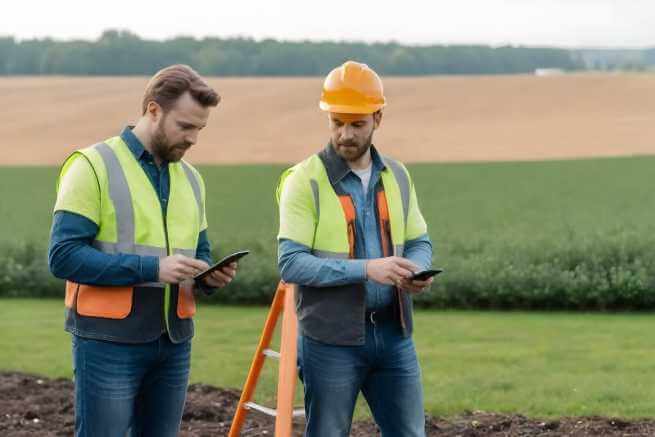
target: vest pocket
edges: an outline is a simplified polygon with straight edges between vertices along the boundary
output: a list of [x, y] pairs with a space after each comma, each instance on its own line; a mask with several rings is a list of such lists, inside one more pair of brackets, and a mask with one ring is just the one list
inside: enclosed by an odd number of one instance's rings
[[78, 284], [76, 312], [82, 316], [115, 319], [124, 319], [129, 315], [132, 309], [133, 301], [133, 287], [129, 286], [121, 287], [105, 287]]
[[196, 312], [196, 307], [195, 300], [193, 292], [193, 281], [185, 281], [179, 284], [178, 289], [177, 316], [181, 319], [191, 318]]

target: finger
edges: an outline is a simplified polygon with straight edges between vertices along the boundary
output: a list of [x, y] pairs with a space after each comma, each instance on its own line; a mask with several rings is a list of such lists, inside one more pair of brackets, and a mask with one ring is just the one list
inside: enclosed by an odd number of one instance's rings
[[227, 278], [231, 279], [232, 277], [230, 274], [231, 270], [227, 270], [224, 268], [225, 269], [217, 270], [211, 273], [211, 276], [215, 279], [223, 279]]
[[203, 270], [209, 267], [206, 262], [200, 260], [185, 256], [183, 256], [179, 259], [179, 263], [184, 266], [187, 267], [195, 269]]
[[225, 281], [219, 280], [209, 276], [205, 278], [205, 281], [210, 287], [219, 288], [226, 286], [227, 284]]
[[228, 283], [232, 280], [232, 276], [230, 276], [226, 274], [219, 270], [217, 270], [211, 274], [211, 276], [214, 280], [221, 281]]
[[211, 281], [216, 282], [221, 280], [221, 278], [215, 274], [218, 272], [216, 270], [205, 277], [206, 282], [207, 281]]
[[398, 265], [397, 265], [393, 267], [393, 272], [394, 274], [402, 279], [411, 277], [413, 275], [413, 271], [402, 267]]
[[422, 287], [418, 287], [414, 285], [412, 281], [402, 281], [401, 284], [400, 288], [404, 291], [410, 292], [413, 293], [419, 293], [424, 290], [423, 289]]
[[196, 269], [184, 265], [180, 265], [175, 269], [175, 273], [176, 273], [178, 277], [190, 278], [196, 274]]
[[417, 271], [421, 270], [419, 269], [421, 268], [411, 261], [405, 258], [399, 257], [394, 257], [394, 260], [396, 264], [405, 269], [413, 272]]
[[228, 268], [226, 267], [221, 270], [222, 273], [228, 276], [233, 279], [236, 275], [236, 270], [234, 269]]
[[198, 259], [187, 257], [186, 256], [179, 260], [184, 265], [201, 271], [207, 269], [209, 266], [206, 262]]
[[406, 279], [402, 279], [404, 280], [402, 281], [404, 286], [409, 287], [416, 289], [422, 289], [426, 287], [429, 283], [426, 281], [413, 280], [410, 278]]
[[197, 259], [196, 259], [200, 264], [201, 267], [200, 268], [201, 270], [205, 270], [209, 268], [211, 266], [208, 263], [203, 260]]

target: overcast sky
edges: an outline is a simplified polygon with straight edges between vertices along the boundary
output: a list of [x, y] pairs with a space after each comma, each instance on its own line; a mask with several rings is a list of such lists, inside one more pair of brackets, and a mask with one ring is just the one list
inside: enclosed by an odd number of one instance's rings
[[289, 40], [322, 40], [397, 41], [408, 44], [464, 44], [468, 43], [574, 47], [634, 47], [655, 46], [655, 0], [376, 0], [259, 0], [189, 0], [181, 2], [165, 1], [113, 0], [109, 1], [77, 0], [38, 1], [34, 0], [4, 0], [0, 21], [0, 35], [11, 35], [21, 39], [50, 36], [59, 39], [95, 39], [107, 28], [129, 29], [144, 38], [161, 39], [182, 35], [199, 37], [210, 36], [244, 36], [259, 39], [268, 37]]

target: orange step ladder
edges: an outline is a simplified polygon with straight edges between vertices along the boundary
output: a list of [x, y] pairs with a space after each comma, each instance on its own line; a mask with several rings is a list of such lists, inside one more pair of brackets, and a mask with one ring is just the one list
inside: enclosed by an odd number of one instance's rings
[[[293, 409], [293, 405], [297, 380], [297, 318], [295, 309], [294, 286], [280, 281], [278, 286], [259, 341], [235, 414], [228, 437], [239, 437], [248, 412], [254, 410], [275, 417], [275, 437], [291, 437], [293, 417], [304, 417], [304, 409]], [[267, 357], [279, 360], [277, 396], [277, 408], [273, 409], [254, 403], [252, 399], [264, 362]], [[269, 348], [280, 314], [283, 314], [282, 328], [279, 353]]]

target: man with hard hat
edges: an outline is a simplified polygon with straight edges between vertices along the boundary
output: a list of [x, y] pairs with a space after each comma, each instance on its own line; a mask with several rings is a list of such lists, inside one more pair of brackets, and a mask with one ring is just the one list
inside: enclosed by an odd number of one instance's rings
[[433, 250], [409, 172], [400, 162], [380, 154], [372, 144], [373, 134], [380, 126], [385, 99], [381, 79], [365, 64], [349, 61], [330, 72], [324, 83], [319, 107], [328, 113], [330, 140], [324, 149], [284, 172], [277, 190], [280, 208], [279, 269], [284, 282], [297, 284], [297, 309], [299, 325], [298, 358], [300, 375], [305, 388], [306, 436], [349, 436], [356, 397], [362, 392], [384, 437], [425, 436], [425, 427], [420, 369], [412, 337], [412, 294], [425, 290], [433, 280], [413, 281], [409, 279], [413, 272], [429, 268]]

